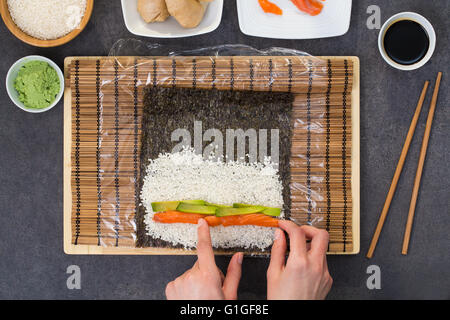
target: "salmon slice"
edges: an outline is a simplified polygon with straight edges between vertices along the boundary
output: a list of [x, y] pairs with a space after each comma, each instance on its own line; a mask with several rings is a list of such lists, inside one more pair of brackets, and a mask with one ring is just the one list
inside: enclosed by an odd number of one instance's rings
[[246, 214], [248, 215], [226, 216], [220, 218], [223, 226], [227, 226], [248, 225], [252, 225], [266, 227], [278, 227], [278, 219], [270, 217], [266, 215], [262, 214]]
[[233, 216], [219, 217], [212, 215], [206, 215], [189, 213], [185, 213], [177, 211], [167, 211], [154, 214], [153, 219], [155, 222], [162, 223], [180, 223], [197, 224], [199, 219], [204, 218], [211, 227], [222, 225], [226, 227], [228, 226], [247, 225], [252, 225], [266, 227], [278, 227], [278, 219], [262, 214], [253, 214]]
[[307, 5], [312, 11], [311, 15], [315, 16], [316, 15], [317, 15], [322, 11], [323, 7], [323, 3], [317, 0], [306, 0], [306, 3]]
[[213, 227], [218, 226], [222, 224], [221, 218], [212, 215], [210, 216], [205, 217], [205, 219], [207, 222], [209, 226]]
[[321, 12], [323, 8], [323, 4], [320, 2], [316, 0], [291, 0], [297, 7], [299, 10], [309, 14], [309, 15], [313, 16], [317, 15]]
[[154, 214], [153, 219], [155, 222], [164, 223], [180, 223], [197, 224], [199, 219], [204, 218], [206, 218], [206, 215], [189, 213], [185, 213], [173, 210], [169, 211], [167, 211]]
[[283, 12], [282, 11], [277, 5], [267, 0], [258, 0], [259, 3], [261, 7], [265, 13], [270, 13], [278, 15], [282, 15]]

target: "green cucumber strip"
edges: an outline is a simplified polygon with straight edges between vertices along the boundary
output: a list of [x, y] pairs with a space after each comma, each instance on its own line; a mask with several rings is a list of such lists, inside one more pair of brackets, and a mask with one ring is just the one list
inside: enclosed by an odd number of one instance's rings
[[186, 203], [181, 202], [176, 209], [178, 211], [187, 213], [191, 213], [204, 214], [209, 215], [209, 214], [213, 215], [216, 213], [217, 207], [201, 205], [198, 205]]
[[241, 215], [257, 213], [262, 212], [265, 208], [266, 207], [258, 206], [250, 206], [252, 207], [238, 208], [218, 208], [216, 212], [216, 216], [221, 217], [226, 216]]

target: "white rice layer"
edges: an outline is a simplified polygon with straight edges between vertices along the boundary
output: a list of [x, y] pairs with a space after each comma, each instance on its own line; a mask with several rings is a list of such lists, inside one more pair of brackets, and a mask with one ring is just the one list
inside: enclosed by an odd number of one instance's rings
[[36, 38], [45, 40], [56, 39], [62, 37], [78, 27], [86, 10], [86, 0], [7, 0], [8, 8], [11, 16], [16, 25], [23, 31], [29, 35]]
[[[204, 160], [202, 156], [195, 154], [191, 148], [177, 153], [160, 155], [157, 159], [151, 160], [147, 168], [140, 200], [146, 211], [145, 219], [147, 235], [167, 241], [175, 245], [181, 244], [186, 248], [195, 248], [197, 241], [197, 226], [192, 224], [167, 224], [154, 222], [152, 218], [154, 213], [151, 207], [151, 202], [201, 199], [213, 203], [228, 205], [235, 203], [244, 203], [274, 207], [283, 207], [282, 184], [274, 165], [267, 160], [264, 164], [258, 163], [251, 164], [236, 162], [224, 162], [212, 160]], [[274, 228], [253, 226], [210, 227], [213, 246], [219, 248], [244, 247], [242, 248], [256, 247], [263, 250], [272, 244], [274, 235]]]

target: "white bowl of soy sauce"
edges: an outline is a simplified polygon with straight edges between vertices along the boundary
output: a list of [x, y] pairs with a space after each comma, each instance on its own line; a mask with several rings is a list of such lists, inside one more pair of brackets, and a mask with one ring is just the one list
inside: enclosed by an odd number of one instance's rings
[[436, 34], [430, 22], [424, 17], [419, 14], [411, 12], [403, 12], [395, 15], [388, 19], [381, 28], [378, 39], [378, 44], [380, 52], [383, 58], [388, 64], [397, 69], [406, 71], [418, 69], [428, 62], [433, 54], [436, 44]]

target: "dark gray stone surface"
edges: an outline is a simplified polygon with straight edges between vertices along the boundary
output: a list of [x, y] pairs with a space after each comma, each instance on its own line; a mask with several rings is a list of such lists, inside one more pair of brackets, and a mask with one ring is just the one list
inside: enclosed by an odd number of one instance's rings
[[[450, 298], [449, 176], [449, 95], [448, 91], [449, 39], [449, 0], [399, 0], [395, 1], [369, 0], [353, 1], [351, 28], [347, 34], [338, 38], [297, 41], [263, 39], [246, 36], [239, 31], [235, 2], [226, 0], [222, 23], [214, 33], [192, 38], [155, 41], [165, 44], [198, 47], [227, 43], [239, 43], [261, 48], [276, 46], [300, 49], [315, 55], [357, 55], [361, 61], [361, 254], [354, 256], [332, 256], [328, 258], [330, 270], [335, 282], [329, 299], [359, 299]], [[106, 55], [116, 39], [131, 37], [123, 22], [120, 1], [97, 0], [91, 21], [79, 37], [64, 46], [48, 49], [37, 48], [24, 44], [9, 33], [4, 24], [0, 23], [0, 172], [0, 298], [87, 299], [163, 299], [165, 284], [193, 265], [194, 257], [138, 256], [69, 256], [64, 254], [62, 246], [63, 171], [63, 112], [62, 103], [50, 111], [42, 114], [32, 114], [21, 111], [9, 101], [4, 85], [7, 70], [17, 59], [32, 54], [47, 56], [62, 66], [64, 57], [79, 55]], [[419, 94], [425, 80], [431, 80], [433, 88], [437, 71], [445, 71], [425, 165], [409, 256], [401, 256], [400, 250], [420, 146], [431, 96], [429, 92], [394, 200], [374, 258], [368, 261], [365, 255], [389, 186]], [[403, 11], [415, 11], [427, 17], [435, 27], [438, 41], [434, 56], [427, 65], [417, 71], [403, 72], [390, 68], [380, 57], [377, 47], [378, 31], [366, 28], [367, 7], [372, 4], [381, 6], [382, 22], [395, 13]], [[244, 261], [239, 297], [249, 299], [265, 299], [267, 259], [249, 258]], [[66, 286], [66, 268], [73, 264], [80, 265], [82, 273], [82, 290], [68, 290]], [[366, 269], [371, 263], [381, 267], [382, 290], [368, 290], [366, 286]], [[218, 264], [224, 269], [229, 258], [217, 257]]]

